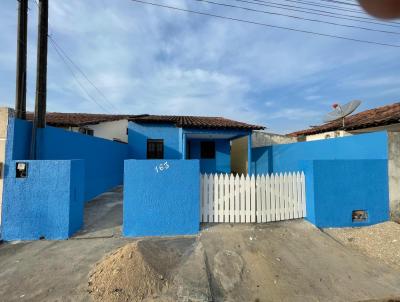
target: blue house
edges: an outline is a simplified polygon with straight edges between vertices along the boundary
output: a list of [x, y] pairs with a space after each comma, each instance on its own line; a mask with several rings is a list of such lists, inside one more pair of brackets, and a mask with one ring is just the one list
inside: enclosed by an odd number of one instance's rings
[[231, 168], [231, 141], [243, 137], [248, 137], [248, 146], [247, 151], [243, 158], [247, 163], [251, 163], [251, 135], [253, 130], [260, 130], [265, 128], [261, 126], [252, 125], [219, 117], [179, 116], [167, 116], [147, 115], [145, 116], [133, 117], [129, 119], [128, 130], [129, 158], [137, 159], [200, 159], [200, 169], [202, 173], [229, 173], [234, 172]]

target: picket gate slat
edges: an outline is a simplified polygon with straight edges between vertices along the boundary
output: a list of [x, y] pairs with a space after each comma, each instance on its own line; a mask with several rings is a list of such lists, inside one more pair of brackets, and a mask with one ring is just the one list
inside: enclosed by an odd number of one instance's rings
[[263, 193], [265, 201], [265, 221], [263, 222], [270, 222], [271, 220], [271, 195], [270, 197], [271, 191], [271, 183], [270, 178], [267, 174], [265, 177], [264, 175], [265, 181], [265, 185], [263, 189]]
[[253, 174], [250, 179], [250, 218], [250, 222], [256, 222], [256, 202], [255, 198], [256, 192], [256, 187], [255, 178]]
[[305, 177], [304, 173], [296, 172], [291, 173], [250, 176], [227, 174], [204, 174], [200, 176], [200, 222], [233, 223], [261, 223], [300, 218], [305, 217], [306, 213], [305, 186]]
[[235, 223], [239, 223], [240, 221], [240, 181], [239, 177], [234, 177], [234, 182], [235, 190], [234, 194], [235, 204], [234, 214], [235, 213], [234, 221]]

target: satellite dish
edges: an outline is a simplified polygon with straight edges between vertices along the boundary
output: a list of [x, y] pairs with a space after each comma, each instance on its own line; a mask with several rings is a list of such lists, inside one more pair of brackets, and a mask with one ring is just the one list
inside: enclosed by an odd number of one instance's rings
[[355, 111], [360, 105], [362, 101], [356, 100], [355, 100], [343, 105], [335, 104], [331, 105], [334, 109], [335, 110], [331, 112], [326, 115], [323, 120], [325, 124], [326, 123], [341, 119], [343, 120], [343, 126], [344, 128], [345, 117], [349, 115]]

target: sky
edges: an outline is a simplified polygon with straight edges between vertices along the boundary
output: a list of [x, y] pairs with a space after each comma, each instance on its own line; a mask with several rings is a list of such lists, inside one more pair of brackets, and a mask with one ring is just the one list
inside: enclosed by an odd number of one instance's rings
[[[51, 41], [48, 47], [48, 88], [47, 111], [52, 112], [80, 112], [99, 113], [191, 115], [220, 116], [268, 127], [267, 131], [283, 134], [321, 124], [323, 116], [330, 111], [333, 103], [344, 103], [356, 99], [363, 101], [358, 111], [400, 101], [400, 48], [367, 44], [248, 24], [147, 5], [128, 0], [49, 0], [49, 34], [71, 61], [61, 59]], [[222, 6], [195, 0], [147, 0], [155, 3], [274, 25], [383, 43], [400, 45], [400, 23], [373, 24], [318, 16], [231, 0], [212, 0], [215, 2], [247, 7], [253, 9], [393, 32], [389, 33], [374, 32], [352, 27], [343, 27]], [[5, 0], [1, 2], [0, 15], [0, 106], [14, 107], [15, 95], [17, 1]], [[29, 0], [28, 54], [28, 79], [27, 106], [29, 111], [34, 109], [36, 78], [37, 6], [35, 0]], [[314, 0], [316, 9], [367, 17], [359, 13], [320, 7], [329, 3], [322, 0]], [[306, 7], [298, 2], [276, 0], [271, 2]], [[342, 5], [343, 9], [359, 9], [353, 6]], [[85, 76], [95, 85], [97, 89], [88, 82]]]

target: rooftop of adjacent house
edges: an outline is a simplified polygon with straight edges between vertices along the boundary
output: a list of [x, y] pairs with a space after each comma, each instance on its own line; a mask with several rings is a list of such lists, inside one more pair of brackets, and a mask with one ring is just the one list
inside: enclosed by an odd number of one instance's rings
[[[123, 115], [101, 114], [77, 113], [69, 113], [51, 112], [47, 112], [46, 115], [46, 124], [57, 127], [79, 127], [89, 125], [98, 124], [104, 122], [118, 121], [119, 120], [128, 119], [136, 115]], [[27, 113], [26, 120], [33, 120], [33, 113]]]
[[262, 126], [249, 124], [220, 117], [191, 116], [160, 115], [144, 115], [142, 116], [132, 117], [128, 120], [138, 123], [164, 124], [166, 123], [175, 125], [176, 127], [187, 128], [193, 128], [216, 129], [230, 129], [253, 130], [261, 130], [266, 128]]
[[[102, 114], [78, 113], [71, 113], [49, 112], [46, 115], [46, 124], [57, 127], [78, 127], [120, 120], [127, 119], [132, 122], [161, 124], [162, 123], [173, 124], [178, 127], [187, 128], [221, 129], [259, 130], [266, 128], [258, 125], [254, 125], [219, 117], [186, 116], [149, 115], [148, 114], [136, 115], [124, 115]], [[27, 120], [33, 120], [33, 113], [27, 113]]]
[[400, 123], [400, 102], [368, 110], [349, 116], [345, 118], [345, 127], [343, 127], [342, 120], [338, 120], [321, 125], [313, 128], [295, 132], [288, 134], [290, 136], [295, 136], [293, 137], [312, 135], [326, 132], [331, 131], [342, 130], [349, 131], [362, 129], [389, 125], [397, 123]]

